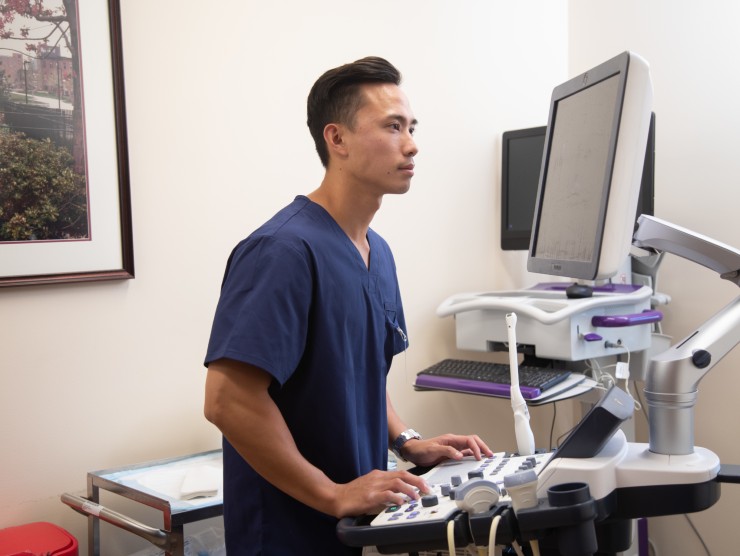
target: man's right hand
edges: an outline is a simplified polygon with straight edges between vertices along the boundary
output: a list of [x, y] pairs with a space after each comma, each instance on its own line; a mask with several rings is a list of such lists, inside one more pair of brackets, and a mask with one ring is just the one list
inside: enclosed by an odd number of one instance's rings
[[338, 518], [368, 514], [376, 514], [391, 505], [399, 505], [405, 502], [408, 498], [417, 499], [423, 494], [428, 493], [431, 489], [424, 479], [407, 471], [385, 471], [375, 470], [346, 484], [337, 484], [335, 488], [335, 508], [332, 514]]

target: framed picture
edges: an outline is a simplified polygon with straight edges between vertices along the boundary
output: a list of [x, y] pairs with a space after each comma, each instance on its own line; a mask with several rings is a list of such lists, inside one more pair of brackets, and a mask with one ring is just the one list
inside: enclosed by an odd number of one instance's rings
[[134, 266], [120, 12], [119, 0], [39, 0], [32, 3], [0, 0], [0, 287], [134, 278]]

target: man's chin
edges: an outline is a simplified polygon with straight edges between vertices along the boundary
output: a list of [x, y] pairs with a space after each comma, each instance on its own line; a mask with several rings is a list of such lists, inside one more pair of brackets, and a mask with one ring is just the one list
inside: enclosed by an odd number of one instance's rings
[[412, 184], [408, 183], [400, 187], [395, 191], [391, 192], [394, 194], [403, 194], [407, 193], [410, 189], [411, 185]]

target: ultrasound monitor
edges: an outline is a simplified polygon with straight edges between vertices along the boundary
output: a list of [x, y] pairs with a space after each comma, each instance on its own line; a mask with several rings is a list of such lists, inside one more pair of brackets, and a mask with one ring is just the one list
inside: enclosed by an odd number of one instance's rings
[[504, 132], [502, 138], [501, 215], [501, 250], [525, 250], [529, 248], [535, 204], [546, 133], [546, 125], [532, 128], [513, 130]]
[[635, 53], [626, 52], [554, 88], [552, 95], [527, 264], [527, 269], [532, 272], [585, 280], [605, 280], [615, 275], [628, 259], [647, 143], [653, 96], [648, 64]]
[[[505, 131], [502, 136], [501, 181], [501, 219], [500, 246], [502, 250], [528, 250], [530, 243], [532, 227], [547, 127], [539, 126], [535, 127]], [[651, 116], [637, 208], [634, 219], [635, 223], [641, 214], [654, 215], [655, 138], [655, 113]]]

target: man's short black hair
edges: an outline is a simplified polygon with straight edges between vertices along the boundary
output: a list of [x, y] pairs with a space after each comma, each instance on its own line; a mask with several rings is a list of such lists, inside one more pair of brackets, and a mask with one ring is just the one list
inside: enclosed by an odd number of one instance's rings
[[401, 73], [385, 59], [378, 57], [366, 57], [327, 71], [314, 84], [307, 99], [307, 123], [322, 164], [326, 169], [329, 161], [328, 151], [323, 135], [324, 127], [330, 123], [340, 123], [352, 127], [356, 112], [362, 105], [361, 85], [372, 83], [386, 83], [400, 85]]

